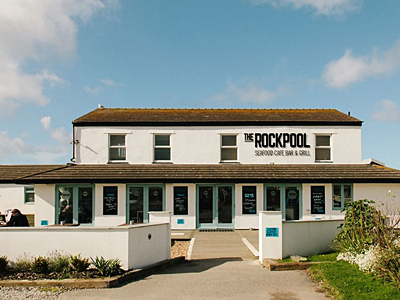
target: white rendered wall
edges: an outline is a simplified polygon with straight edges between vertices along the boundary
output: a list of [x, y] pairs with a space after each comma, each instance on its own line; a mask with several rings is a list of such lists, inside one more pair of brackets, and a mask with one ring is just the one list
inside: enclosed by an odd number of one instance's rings
[[383, 183], [382, 184], [376, 183], [378, 184], [355, 183], [353, 186], [354, 190], [353, 192], [354, 200], [367, 199], [375, 201], [377, 204], [382, 202], [383, 203], [393, 202], [393, 200], [398, 203], [400, 202], [400, 184], [398, 183], [389, 184]]
[[[171, 134], [171, 161], [176, 164], [215, 164], [220, 163], [220, 152], [221, 134], [237, 134], [238, 160], [245, 164], [263, 164], [267, 163], [288, 164], [293, 164], [297, 163], [308, 164], [315, 162], [315, 134], [331, 134], [332, 157], [333, 163], [361, 163], [361, 127], [355, 126], [318, 127], [302, 126], [282, 127], [270, 126], [234, 127], [101, 127], [76, 127], [76, 138], [79, 142], [76, 147], [76, 163], [89, 164], [103, 164], [108, 162], [108, 140], [109, 134], [126, 134], [127, 161], [132, 164], [148, 164], [153, 163], [153, 146], [154, 134]], [[244, 142], [244, 133], [306, 133], [310, 148], [275, 148], [271, 150], [309, 150], [311, 156], [255, 156], [255, 150], [270, 150], [270, 148], [255, 148], [254, 142]]]
[[[264, 197], [263, 184], [235, 184], [235, 229], [248, 229], [252, 228], [257, 229], [259, 228], [259, 218], [258, 213], [264, 210]], [[256, 196], [257, 214], [242, 214], [242, 186], [256, 186]]]
[[[126, 184], [95, 184], [95, 211], [94, 222], [95, 226], [115, 226], [127, 223], [126, 222], [126, 205], [127, 201], [126, 194]], [[103, 215], [103, 188], [113, 186], [117, 186], [118, 190], [117, 215]]]
[[168, 242], [170, 246], [170, 235], [168, 224], [145, 224], [141, 225], [114, 227], [67, 227], [67, 226], [23, 228], [0, 228], [0, 239], [2, 243], [1, 253], [13, 261], [27, 253], [34, 256], [46, 256], [50, 252], [55, 250], [64, 252], [74, 255], [81, 253], [82, 257], [89, 257], [102, 256], [108, 259], [115, 258], [119, 258], [124, 269], [135, 269], [159, 262], [169, 258], [166, 246]]
[[[262, 264], [264, 259], [271, 258], [278, 259], [282, 259], [282, 241], [283, 237], [282, 224], [282, 213], [279, 211], [260, 211], [259, 214], [259, 259]], [[266, 236], [266, 228], [278, 228], [277, 236], [274, 237]]]
[[41, 226], [41, 221], [47, 221], [49, 225], [55, 225], [55, 184], [50, 184], [47, 185], [43, 184], [36, 184], [35, 187], [35, 227]]
[[338, 226], [344, 221], [340, 220], [321, 220], [315, 221], [297, 221], [283, 222], [282, 235], [282, 257], [284, 258], [293, 255], [297, 255], [306, 256], [323, 253], [328, 251], [332, 251], [333, 240], [339, 231]]
[[[322, 184], [316, 183], [314, 184], [302, 184], [302, 205], [303, 203], [302, 210], [303, 220], [307, 220], [324, 219], [343, 219], [345, 214], [340, 211], [342, 210], [333, 210], [332, 189], [332, 184]], [[311, 214], [311, 186], [325, 186], [325, 214]]]
[[[171, 229], [196, 229], [196, 184], [166, 184], [165, 187], [166, 189], [165, 210], [172, 212], [171, 221]], [[174, 195], [173, 195], [175, 185], [176, 187], [183, 186], [188, 186], [188, 215], [174, 215], [174, 209], [173, 205], [174, 199]], [[185, 224], [178, 224], [178, 219], [183, 219]]]
[[[25, 203], [25, 191], [24, 186], [20, 185], [10, 184], [0, 184], [0, 211], [2, 214], [5, 210], [17, 208], [24, 214], [35, 214], [35, 203]], [[28, 186], [31, 187], [33, 186]]]

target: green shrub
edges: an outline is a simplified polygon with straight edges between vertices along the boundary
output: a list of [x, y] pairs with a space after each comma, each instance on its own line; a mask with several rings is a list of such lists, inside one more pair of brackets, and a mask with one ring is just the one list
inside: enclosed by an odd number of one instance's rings
[[53, 251], [55, 252], [51, 252], [48, 254], [48, 258], [49, 272], [62, 273], [68, 273], [70, 270], [70, 256], [57, 251]]
[[379, 214], [373, 205], [374, 202], [370, 200], [365, 199], [346, 203], [342, 211], [346, 211], [344, 223], [340, 226], [341, 230], [337, 235], [334, 241], [337, 248], [340, 252], [351, 252], [360, 254], [371, 246], [377, 243], [376, 226], [376, 218]]
[[14, 265], [14, 269], [18, 272], [24, 273], [22, 272], [27, 272], [31, 271], [31, 270], [33, 259], [32, 257], [25, 253], [24, 256], [18, 258]]
[[90, 265], [89, 259], [87, 258], [81, 258], [80, 254], [79, 254], [75, 256], [70, 255], [70, 266], [73, 271], [82, 272], [86, 271], [87, 269]]
[[8, 264], [8, 260], [6, 256], [0, 256], [0, 274], [5, 272], [7, 269]]
[[106, 260], [104, 257], [97, 257], [97, 256], [93, 259], [92, 257], [91, 260], [93, 265], [102, 277], [103, 276], [109, 276], [116, 275], [121, 273], [121, 264], [119, 259], [118, 258]]
[[45, 274], [49, 272], [49, 268], [48, 261], [45, 257], [39, 256], [33, 260], [31, 268], [31, 271], [38, 274]]

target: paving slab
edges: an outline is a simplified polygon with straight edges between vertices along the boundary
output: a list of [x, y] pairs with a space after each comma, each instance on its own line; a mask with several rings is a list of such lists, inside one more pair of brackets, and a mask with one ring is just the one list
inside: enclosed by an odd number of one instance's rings
[[258, 251], [259, 251], [259, 230], [236, 230], [237, 233], [242, 237], [247, 239], [250, 244]]
[[225, 259], [215, 259], [195, 260], [162, 270], [144, 279], [117, 288], [96, 290], [80, 290], [72, 291], [61, 294], [60, 298], [65, 300], [82, 299], [80, 300], [113, 299], [123, 300], [128, 299], [140, 300], [145, 299], [218, 299], [241, 300], [245, 299], [284, 300], [325, 300], [329, 299], [307, 275], [304, 271], [293, 271], [271, 272], [265, 269], [255, 260], [243, 260], [239, 258], [227, 258]]
[[191, 259], [230, 258], [253, 259], [252, 254], [243, 242], [240, 236], [235, 232], [198, 232], [198, 231], [193, 234], [195, 239]]

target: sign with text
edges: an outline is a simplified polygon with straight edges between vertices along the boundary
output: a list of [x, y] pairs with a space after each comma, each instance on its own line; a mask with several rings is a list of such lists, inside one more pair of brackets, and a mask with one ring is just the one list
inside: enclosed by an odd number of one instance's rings
[[177, 224], [179, 224], [183, 225], [184, 223], [184, 219], [177, 219]]
[[323, 186], [311, 186], [311, 214], [325, 214], [325, 187]]
[[243, 186], [242, 189], [242, 214], [256, 214], [257, 210], [256, 209], [256, 186]]
[[188, 187], [186, 186], [181, 186], [177, 187], [174, 187], [174, 215], [188, 215]]
[[279, 237], [279, 228], [275, 227], [266, 227], [266, 237]]
[[117, 209], [118, 207], [118, 187], [114, 186], [106, 186], [108, 187], [103, 187], [103, 215], [117, 215], [118, 213]]

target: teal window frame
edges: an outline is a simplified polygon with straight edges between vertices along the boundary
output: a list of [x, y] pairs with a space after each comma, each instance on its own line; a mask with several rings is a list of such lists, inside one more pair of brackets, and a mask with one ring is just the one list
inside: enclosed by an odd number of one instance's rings
[[81, 225], [89, 226], [93, 226], [95, 223], [95, 185], [93, 184], [57, 184], [55, 187], [55, 224], [59, 224], [59, 187], [72, 187], [73, 189], [73, 199], [74, 203], [73, 208], [73, 224], [78, 224], [79, 219], [78, 204], [78, 188], [82, 187], [87, 188], [92, 188], [92, 223], [82, 223]]
[[[35, 204], [35, 187], [24, 187], [24, 204], [33, 205]], [[34, 195], [33, 201], [27, 201], [27, 194], [28, 194], [31, 193]], [[28, 191], [28, 189], [33, 189], [30, 191]]]
[[288, 187], [297, 187], [299, 190], [299, 220], [302, 220], [303, 216], [303, 207], [302, 188], [302, 184], [296, 183], [279, 183], [275, 184], [271, 183], [272, 184], [264, 184], [264, 211], [268, 210], [267, 209], [267, 188], [270, 187], [279, 187], [281, 191], [280, 196], [280, 205], [282, 216], [282, 220], [286, 222], [286, 208], [284, 204], [285, 204], [285, 188]]
[[134, 188], [138, 188], [142, 187], [143, 189], [143, 206], [144, 204], [143, 213], [143, 223], [147, 223], [149, 222], [148, 218], [149, 206], [149, 188], [152, 187], [161, 187], [163, 191], [162, 192], [162, 202], [163, 210], [161, 211], [165, 211], [166, 205], [166, 191], [165, 184], [127, 184], [126, 187], [126, 223], [129, 223], [130, 219], [129, 198], [129, 190], [132, 186]]
[[[236, 205], [235, 196], [235, 184], [227, 183], [228, 184], [220, 183], [215, 183], [205, 184], [196, 184], [196, 228], [202, 229], [213, 228], [234, 228], [235, 220], [235, 203]], [[222, 186], [228, 186], [232, 187], [232, 223], [222, 224], [218, 223], [218, 211], [217, 207], [218, 187]], [[213, 186], [213, 223], [205, 224], [199, 223], [199, 188], [203, 186]]]
[[[354, 197], [353, 194], [354, 190], [353, 185], [352, 183], [332, 183], [332, 210], [337, 211], [341, 211], [344, 207], [344, 186], [347, 185], [351, 187], [351, 201], [354, 201]], [[336, 185], [340, 185], [341, 187], [341, 207], [334, 207], [334, 203], [333, 199], [334, 195], [334, 186]]]

